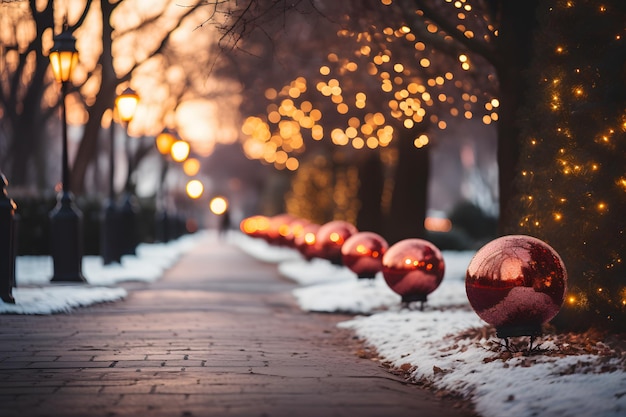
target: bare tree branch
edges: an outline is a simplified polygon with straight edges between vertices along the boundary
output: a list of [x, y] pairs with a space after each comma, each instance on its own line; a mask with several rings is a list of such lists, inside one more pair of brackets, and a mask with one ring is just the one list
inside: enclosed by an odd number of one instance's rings
[[440, 12], [434, 8], [428, 5], [426, 1], [422, 0], [413, 0], [416, 6], [424, 13], [424, 17], [430, 20], [446, 32], [446, 33], [468, 49], [480, 55], [494, 66], [499, 66], [499, 60], [493, 46], [485, 42], [478, 40], [475, 38], [468, 38], [462, 31], [458, 30], [454, 23], [442, 16]]

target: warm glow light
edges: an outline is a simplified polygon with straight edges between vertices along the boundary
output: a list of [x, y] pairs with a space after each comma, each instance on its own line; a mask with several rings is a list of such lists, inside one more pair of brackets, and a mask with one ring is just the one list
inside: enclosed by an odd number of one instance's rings
[[177, 162], [181, 162], [187, 159], [190, 152], [190, 144], [185, 141], [181, 140], [177, 140], [172, 144], [171, 149], [171, 155], [173, 160]]
[[49, 58], [55, 79], [58, 83], [64, 83], [69, 81], [73, 71], [78, 61], [78, 52], [75, 46], [76, 40], [72, 34], [65, 29], [62, 33], [54, 37], [54, 43], [49, 53]]
[[183, 162], [183, 170], [186, 175], [191, 177], [196, 175], [199, 172], [201, 165], [199, 160], [195, 158], [189, 158]]
[[225, 213], [228, 208], [228, 202], [226, 198], [219, 196], [218, 197], [214, 197], [210, 202], [209, 207], [212, 213], [216, 214], [217, 215], [221, 215]]
[[426, 230], [430, 231], [439, 232], [449, 232], [452, 228], [452, 224], [450, 220], [446, 218], [427, 217], [424, 222], [424, 226]]
[[170, 154], [173, 143], [177, 140], [173, 131], [167, 128], [166, 128], [155, 138], [155, 142], [157, 149], [162, 155], [166, 155]]
[[329, 239], [333, 242], [338, 244], [342, 243], [343, 238], [338, 234], [338, 233], [334, 232], [330, 234]]
[[307, 245], [311, 245], [315, 244], [316, 240], [316, 236], [315, 233], [311, 232], [307, 232], [304, 236], [304, 241]]
[[188, 196], [193, 199], [197, 199], [198, 198], [203, 194], [204, 188], [203, 184], [198, 180], [192, 180], [187, 183], [186, 187], [186, 191]]
[[120, 118], [122, 121], [127, 122], [131, 121], [135, 114], [139, 100], [139, 96], [137, 94], [134, 90], [130, 88], [126, 88], [121, 94], [116, 97], [115, 104], [117, 110]]

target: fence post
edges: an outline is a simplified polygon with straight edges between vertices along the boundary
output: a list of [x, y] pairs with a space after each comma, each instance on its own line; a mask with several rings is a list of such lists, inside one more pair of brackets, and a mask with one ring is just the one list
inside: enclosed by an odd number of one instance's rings
[[14, 219], [17, 206], [8, 196], [7, 190], [8, 182], [4, 174], [0, 173], [0, 185], [2, 189], [0, 193], [0, 298], [6, 303], [16, 304], [11, 290], [15, 287], [15, 268], [16, 250], [15, 221]]

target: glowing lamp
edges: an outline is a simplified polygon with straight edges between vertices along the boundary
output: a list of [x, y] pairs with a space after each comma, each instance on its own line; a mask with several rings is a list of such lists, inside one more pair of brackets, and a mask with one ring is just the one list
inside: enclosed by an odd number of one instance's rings
[[172, 158], [175, 162], [182, 162], [186, 160], [190, 152], [190, 147], [189, 143], [183, 140], [176, 140], [172, 145], [170, 151]]
[[49, 58], [54, 76], [56, 81], [60, 83], [67, 83], [71, 78], [72, 73], [78, 62], [78, 52], [75, 46], [76, 42], [76, 38], [67, 30], [64, 30], [63, 32], [53, 38], [54, 43], [49, 53]]
[[442, 254], [436, 246], [424, 239], [405, 239], [394, 244], [387, 250], [382, 260], [383, 266], [382, 272], [387, 285], [395, 292], [402, 296], [402, 303], [421, 302], [421, 307], [427, 300], [427, 296], [440, 286], [444, 274], [445, 266]]
[[563, 303], [566, 289], [567, 274], [563, 262], [554, 249], [544, 242], [533, 237], [522, 235], [511, 235], [498, 238], [485, 245], [475, 254], [468, 267], [466, 275], [466, 291], [470, 304], [479, 317], [496, 328], [498, 337], [532, 336], [541, 335], [541, 326], [551, 320], [559, 311]]
[[217, 215], [221, 215], [225, 213], [227, 211], [228, 207], [228, 202], [225, 197], [217, 196], [219, 197], [215, 197], [210, 201], [209, 206], [211, 212]]
[[170, 154], [173, 145], [177, 140], [175, 132], [168, 128], [165, 128], [162, 132], [157, 135], [155, 139], [155, 144], [159, 153], [165, 156]]
[[347, 239], [358, 232], [357, 228], [349, 222], [341, 220], [334, 220], [322, 225], [317, 232], [317, 243], [320, 248], [320, 256], [334, 264], [341, 265], [342, 263], [342, 259], [341, 248], [346, 240]]
[[343, 264], [355, 273], [360, 278], [371, 279], [375, 278], [376, 273], [382, 270], [382, 258], [388, 248], [388, 244], [386, 240], [376, 233], [370, 232], [359, 232], [347, 238], [341, 249]]
[[189, 158], [184, 161], [183, 166], [183, 170], [187, 176], [193, 176], [197, 175], [200, 170], [201, 165], [199, 160], [195, 158]]
[[204, 189], [202, 182], [198, 180], [192, 180], [187, 183], [186, 187], [186, 191], [188, 196], [193, 199], [197, 199], [202, 196]]
[[126, 88], [121, 94], [116, 97], [115, 103], [119, 116], [122, 121], [127, 123], [131, 121], [135, 114], [139, 100], [139, 96], [137, 94], [134, 90], [130, 88]]
[[62, 136], [62, 187], [58, 196], [57, 204], [50, 214], [51, 256], [52, 254], [54, 274], [50, 282], [87, 282], [82, 273], [82, 258], [83, 254], [82, 237], [82, 213], [74, 207], [73, 196], [70, 192], [70, 172], [68, 160], [68, 145], [66, 99], [68, 84], [78, 60], [78, 53], [75, 46], [76, 40], [65, 26], [64, 31], [53, 38], [54, 43], [49, 53], [49, 58], [55, 80], [61, 84]]

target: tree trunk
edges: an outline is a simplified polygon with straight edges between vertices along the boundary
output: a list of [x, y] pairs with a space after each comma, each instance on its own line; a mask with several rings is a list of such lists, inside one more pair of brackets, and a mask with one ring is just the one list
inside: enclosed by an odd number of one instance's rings
[[72, 169], [71, 180], [71, 188], [74, 193], [81, 194], [84, 192], [86, 172], [97, 156], [98, 146], [98, 138], [101, 126], [102, 116], [114, 99], [115, 85], [110, 86], [105, 86], [100, 92], [94, 103], [94, 105], [88, 109], [89, 119], [85, 127]]
[[81, 194], [85, 191], [85, 178], [89, 165], [93, 163], [97, 156], [98, 146], [98, 138], [103, 114], [109, 108], [114, 107], [115, 91], [118, 81], [113, 67], [112, 46], [112, 33], [113, 29], [110, 24], [111, 14], [116, 6], [111, 4], [107, 1], [101, 1], [100, 5], [102, 14], [102, 41], [103, 50], [99, 61], [101, 68], [101, 87], [92, 106], [88, 108], [88, 118], [76, 156], [72, 170], [71, 188], [74, 193]]
[[382, 209], [381, 201], [384, 183], [383, 165], [378, 152], [374, 151], [364, 150], [358, 164], [359, 175], [359, 187], [357, 196], [361, 205], [358, 212], [356, 226], [359, 230], [368, 231], [383, 234]]
[[424, 223], [427, 205], [427, 192], [429, 176], [430, 154], [429, 146], [417, 149], [413, 143], [415, 131], [413, 131], [397, 139], [398, 157], [396, 166], [390, 212], [387, 217], [387, 224], [384, 235], [390, 245], [400, 240], [411, 238], [419, 238], [425, 235]]
[[521, 130], [522, 121], [519, 112], [526, 98], [525, 95], [529, 88], [530, 81], [527, 75], [532, 54], [533, 33], [537, 25], [536, 12], [539, 0], [522, 1], [500, 1], [501, 22], [497, 45], [499, 60], [496, 70], [500, 86], [500, 98], [499, 119], [497, 125], [498, 141], [499, 195], [500, 206], [499, 229], [500, 235], [512, 227], [518, 222], [512, 217], [510, 201], [517, 196], [518, 192], [515, 182], [520, 154]]

